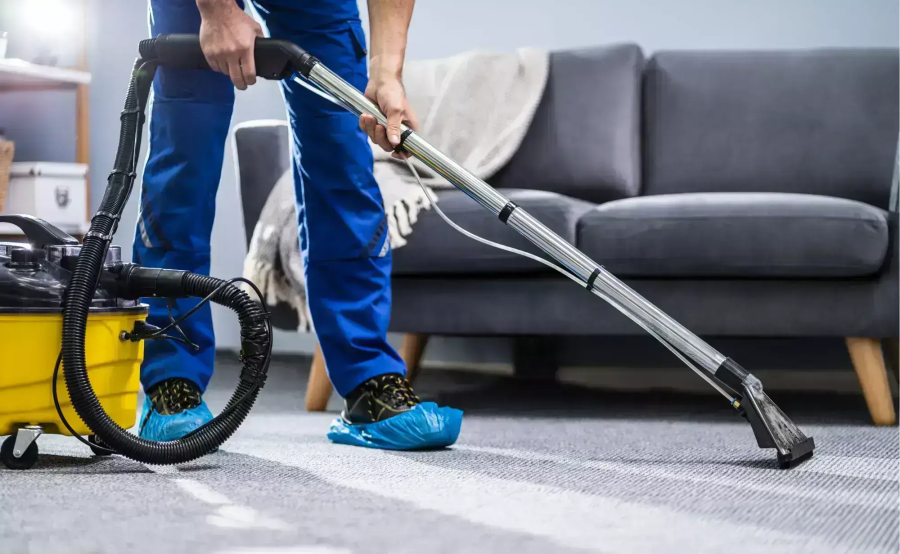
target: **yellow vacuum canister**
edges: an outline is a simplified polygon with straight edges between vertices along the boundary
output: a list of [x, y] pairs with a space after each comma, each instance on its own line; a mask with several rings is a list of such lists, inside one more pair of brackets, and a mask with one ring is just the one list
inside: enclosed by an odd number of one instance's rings
[[[0, 243], [0, 436], [9, 435], [0, 451], [0, 458], [7, 467], [18, 469], [30, 467], [37, 460], [37, 444], [33, 441], [42, 433], [71, 435], [59, 414], [53, 398], [54, 370], [60, 362], [63, 319], [62, 310], [64, 295], [70, 273], [81, 247], [75, 239], [39, 220], [30, 219], [24, 222], [15, 222], [25, 230], [30, 243]], [[102, 287], [98, 287], [88, 317], [85, 346], [86, 363], [90, 382], [104, 409], [114, 422], [126, 429], [134, 425], [136, 418], [140, 369], [143, 353], [143, 341], [124, 340], [138, 322], [146, 319], [148, 308], [137, 301], [117, 298]], [[72, 407], [60, 366], [56, 381], [57, 397], [62, 414], [74, 432], [80, 435], [93, 435]], [[107, 263], [120, 262], [120, 248], [112, 245], [107, 253]]]

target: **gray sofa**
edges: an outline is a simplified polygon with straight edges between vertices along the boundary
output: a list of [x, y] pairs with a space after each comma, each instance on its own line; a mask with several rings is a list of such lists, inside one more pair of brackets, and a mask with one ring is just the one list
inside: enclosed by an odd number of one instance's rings
[[[489, 181], [498, 189], [698, 335], [712, 337], [846, 337], [876, 422], [893, 423], [894, 414], [879, 340], [896, 339], [898, 332], [898, 268], [895, 213], [889, 205], [898, 146], [898, 50], [828, 50], [765, 52], [659, 52], [647, 59], [637, 45], [619, 45], [553, 53], [547, 89], [523, 144], [510, 163]], [[422, 214], [407, 245], [394, 253], [392, 331], [425, 335], [496, 335], [529, 337], [533, 356], [552, 345], [532, 338], [576, 335], [637, 336], [645, 332], [603, 302], [534, 262], [483, 246], [453, 231], [433, 211]], [[286, 127], [258, 124], [235, 131], [240, 188], [248, 240], [270, 189], [289, 164]], [[534, 252], [532, 246], [460, 192], [440, 192], [440, 207], [459, 225], [486, 238]]]

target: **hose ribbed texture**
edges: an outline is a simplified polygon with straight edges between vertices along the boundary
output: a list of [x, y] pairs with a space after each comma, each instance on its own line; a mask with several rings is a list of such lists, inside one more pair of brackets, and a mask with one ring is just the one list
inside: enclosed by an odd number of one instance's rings
[[148, 38], [140, 41], [139, 46], [139, 53], [141, 58], [147, 60], [152, 60], [157, 58], [155, 50], [157, 39], [155, 38]]
[[[93, 218], [66, 293], [63, 317], [62, 352], [65, 383], [75, 411], [96, 436], [119, 453], [139, 462], [158, 465], [183, 463], [208, 454], [227, 440], [246, 418], [257, 396], [264, 375], [270, 339], [264, 313], [245, 293], [233, 285], [224, 286], [211, 300], [233, 310], [239, 315], [245, 368], [240, 382], [225, 412], [198, 432], [172, 442], [155, 442], [142, 439], [128, 432], [110, 419], [103, 409], [89, 382], [85, 360], [85, 334], [90, 304], [95, 292], [109, 242], [117, 218], [99, 214], [108, 213], [120, 216], [130, 193], [138, 139], [144, 109], [155, 67], [146, 70], [146, 64], [135, 70], [128, 91], [122, 116], [119, 145], [114, 166], [98, 214]], [[186, 274], [183, 280], [184, 294], [197, 297], [206, 297], [223, 284], [222, 280], [200, 275]]]

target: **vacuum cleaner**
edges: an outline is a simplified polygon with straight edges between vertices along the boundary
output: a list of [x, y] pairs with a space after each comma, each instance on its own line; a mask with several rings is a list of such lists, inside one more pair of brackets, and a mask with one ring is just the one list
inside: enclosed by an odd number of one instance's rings
[[[225, 441], [244, 420], [263, 384], [271, 351], [271, 327], [265, 310], [231, 282], [178, 271], [145, 268], [118, 262], [110, 243], [132, 186], [146, 102], [156, 69], [162, 65], [187, 70], [210, 70], [196, 35], [162, 35], [141, 42], [123, 114], [119, 149], [104, 198], [81, 245], [64, 237], [40, 238], [43, 247], [29, 255], [15, 249], [2, 265], [14, 277], [0, 279], [0, 337], [20, 317], [43, 310], [50, 314], [41, 347], [54, 348], [61, 333], [64, 382], [74, 411], [94, 436], [92, 446], [150, 464], [182, 463], [206, 454]], [[769, 399], [758, 379], [700, 339], [500, 193], [429, 144], [413, 130], [404, 126], [398, 149], [410, 153], [545, 252], [553, 262], [484, 240], [456, 226], [435, 206], [447, 222], [471, 238], [527, 256], [548, 265], [615, 307], [654, 337], [718, 391], [750, 425], [760, 448], [775, 448], [779, 467], [789, 468], [812, 456], [815, 444]], [[201, 297], [228, 306], [237, 312], [241, 322], [243, 369], [237, 389], [225, 410], [208, 424], [177, 441], [158, 443], [141, 439], [122, 429], [135, 404], [129, 395], [137, 388], [137, 376], [91, 388], [102, 367], [120, 365], [123, 373], [136, 372], [142, 352], [123, 343], [163, 336], [166, 331], [179, 328], [176, 320], [163, 329], [148, 329], [137, 301], [141, 297]], [[272, 80], [297, 79], [358, 116], [369, 114], [386, 126], [386, 119], [377, 106], [309, 53], [287, 40], [258, 38], [254, 49], [258, 77]], [[4, 413], [4, 380], [9, 370], [0, 370], [0, 434], [18, 424], [18, 435], [5, 441], [3, 460], [27, 458], [40, 428], [36, 426], [48, 412]], [[45, 272], [47, 302], [42, 303], [22, 294], [33, 282], [18, 276], [20, 271]], [[120, 332], [118, 352], [107, 359], [108, 335], [133, 325], [132, 331]], [[6, 308], [2, 298], [17, 297], [26, 306]], [[74, 249], [64, 264], [55, 253], [59, 247]], [[57, 409], [59, 419], [73, 436], [79, 431], [64, 421], [63, 410]], [[0, 358], [0, 368], [29, 367], [29, 363], [11, 364]], [[121, 412], [113, 409], [115, 396], [125, 403]], [[86, 358], [86, 333], [90, 337], [92, 358]], [[104, 323], [103, 317], [115, 317], [115, 323]]]
[[[9, 469], [29, 469], [38, 460], [37, 438], [43, 433], [71, 435], [83, 440], [97, 456], [117, 453], [148, 464], [173, 464], [193, 460], [217, 448], [234, 432], [249, 412], [265, 379], [271, 348], [271, 327], [264, 309], [244, 292], [231, 282], [175, 270], [147, 268], [121, 262], [121, 248], [94, 234], [86, 237], [84, 244], [43, 220], [25, 215], [0, 215], [0, 222], [20, 227], [28, 243], [0, 243], [0, 435], [9, 435], [0, 446], [0, 460]], [[243, 370], [237, 390], [224, 412], [186, 438], [167, 443], [147, 442], [124, 430], [135, 425], [144, 340], [175, 340], [191, 344], [187, 337], [168, 334], [196, 309], [160, 329], [145, 322], [149, 308], [139, 300], [148, 297], [179, 298], [196, 297], [224, 305], [237, 312], [241, 326]], [[126, 193], [130, 173], [114, 174], [106, 199]], [[57, 379], [62, 362], [65, 382]]]
[[[473, 239], [532, 258], [556, 270], [609, 303], [657, 339], [727, 399], [736, 412], [748, 421], [760, 448], [776, 449], [778, 467], [789, 468], [811, 457], [815, 447], [813, 438], [805, 435], [777, 406], [766, 394], [760, 381], [734, 361], [720, 353], [641, 296], [587, 256], [490, 186], [431, 145], [413, 130], [404, 125], [398, 149], [411, 154], [546, 253], [552, 261], [487, 241], [460, 228], [447, 218], [435, 203], [435, 208], [447, 223]], [[382, 125], [386, 125], [386, 118], [379, 108], [354, 87], [330, 70], [310, 53], [288, 41], [260, 37], [255, 43], [255, 59], [258, 76], [270, 80], [294, 79], [357, 116], [367, 114], [374, 117]], [[189, 70], [209, 70], [197, 36], [170, 34], [143, 41], [140, 46], [141, 57], [148, 62]], [[410, 169], [421, 185], [413, 165], [407, 160]]]
[[[0, 435], [9, 435], [0, 447], [0, 459], [9, 469], [29, 469], [38, 459], [37, 439], [43, 432], [75, 436], [99, 455], [118, 454], [146, 464], [161, 465], [185, 463], [214, 451], [232, 435], [248, 415], [264, 384], [272, 351], [272, 329], [262, 296], [256, 286], [242, 278], [225, 280], [178, 270], [147, 268], [121, 261], [121, 249], [110, 244], [133, 186], [145, 109], [158, 62], [150, 57], [136, 61], [121, 118], [118, 150], [103, 198], [82, 243], [46, 222], [26, 215], [1, 215], [0, 221], [21, 228], [28, 243], [0, 243]], [[147, 441], [125, 430], [135, 426], [144, 340], [175, 340], [196, 348], [178, 325], [208, 301], [233, 309], [240, 323], [242, 369], [236, 389], [223, 411], [210, 421], [178, 440], [166, 442]], [[170, 312], [170, 323], [161, 328], [146, 323], [148, 309], [140, 298], [197, 298], [202, 300], [177, 320]], [[235, 283], [241, 281], [260, 297], [255, 301]]]

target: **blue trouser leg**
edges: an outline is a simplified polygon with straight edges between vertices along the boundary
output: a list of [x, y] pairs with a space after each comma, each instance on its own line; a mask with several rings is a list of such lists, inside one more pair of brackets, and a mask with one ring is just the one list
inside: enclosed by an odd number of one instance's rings
[[[134, 243], [133, 260], [143, 266], [181, 269], [208, 275], [210, 267], [210, 241], [215, 209], [215, 199], [222, 168], [224, 149], [233, 109], [234, 90], [229, 78], [223, 74], [160, 68], [154, 80], [149, 122], [149, 153], [143, 176], [139, 218]], [[145, 389], [162, 380], [174, 377], [190, 378], [204, 390], [213, 372], [215, 345], [210, 307], [206, 305], [188, 319], [181, 327], [189, 338], [201, 348], [197, 353], [173, 341], [148, 341], [145, 346], [145, 358], [140, 378]], [[199, 33], [201, 19], [194, 0], [150, 0], [150, 27], [152, 35], [167, 33]], [[154, 299], [150, 301], [149, 322], [160, 327], [168, 323], [167, 301]], [[177, 300], [172, 312], [176, 318], [197, 304], [195, 299]]]
[[[391, 307], [390, 281], [391, 263], [387, 224], [382, 198], [373, 174], [372, 153], [365, 134], [359, 129], [357, 117], [312, 93], [293, 81], [287, 81], [282, 83], [292, 130], [295, 181], [301, 249], [305, 260], [307, 296], [315, 329], [331, 380], [339, 394], [345, 395], [368, 378], [385, 373], [405, 373], [405, 365], [386, 339]], [[270, 36], [290, 40], [313, 54], [332, 70], [361, 90], [365, 89], [367, 78], [365, 42], [355, 0], [252, 0]]]

